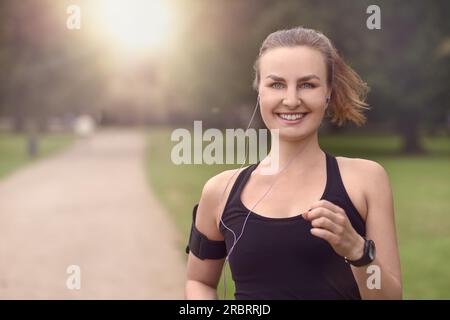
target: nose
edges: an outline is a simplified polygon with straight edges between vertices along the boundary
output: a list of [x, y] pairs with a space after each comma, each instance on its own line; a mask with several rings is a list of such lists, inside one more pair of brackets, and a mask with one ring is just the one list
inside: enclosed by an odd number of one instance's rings
[[288, 107], [291, 108], [296, 108], [300, 103], [300, 99], [299, 99], [297, 91], [295, 87], [293, 88], [291, 87], [286, 90], [286, 94], [283, 100], [283, 104]]

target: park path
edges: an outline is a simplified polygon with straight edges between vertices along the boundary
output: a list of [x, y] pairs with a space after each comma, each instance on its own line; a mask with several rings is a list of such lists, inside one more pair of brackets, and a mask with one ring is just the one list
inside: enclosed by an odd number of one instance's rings
[[[145, 136], [136, 131], [111, 129], [98, 132], [89, 138], [81, 139], [65, 151], [25, 167], [0, 182], [0, 299], [182, 299], [185, 274], [183, 254], [179, 249], [180, 236], [177, 232], [169, 215], [159, 204], [146, 180], [144, 165]], [[67, 289], [66, 280], [77, 273], [67, 274], [67, 268], [72, 265], [80, 266], [80, 290]]]

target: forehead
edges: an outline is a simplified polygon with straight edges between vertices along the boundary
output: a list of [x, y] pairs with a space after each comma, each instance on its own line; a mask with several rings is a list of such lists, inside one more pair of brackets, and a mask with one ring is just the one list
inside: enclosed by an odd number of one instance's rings
[[261, 57], [259, 66], [260, 70], [261, 79], [264, 79], [267, 75], [272, 74], [282, 77], [286, 79], [300, 77], [309, 74], [315, 74], [324, 80], [326, 75], [326, 67], [324, 59], [321, 53], [317, 50], [304, 46], [298, 46], [296, 47], [283, 47], [271, 49], [269, 50]]

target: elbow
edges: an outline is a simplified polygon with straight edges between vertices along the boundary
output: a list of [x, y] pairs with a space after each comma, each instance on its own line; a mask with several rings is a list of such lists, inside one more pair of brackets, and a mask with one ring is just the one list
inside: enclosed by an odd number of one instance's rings
[[385, 295], [385, 299], [394, 300], [403, 300], [403, 289], [401, 281], [397, 279], [393, 279], [393, 280], [388, 290], [388, 292], [385, 292], [384, 297]]
[[217, 293], [217, 289], [199, 281], [193, 280], [187, 280], [185, 286], [185, 293], [184, 291], [185, 300], [217, 300], [218, 298]]
[[393, 298], [396, 300], [403, 300], [403, 288], [402, 284], [400, 280], [397, 280], [396, 283], [395, 297]]
[[401, 281], [393, 277], [388, 279], [382, 279], [386, 281], [381, 281], [381, 286], [377, 288], [368, 289], [361, 291], [361, 295], [362, 299], [367, 300], [403, 300], [403, 290]]

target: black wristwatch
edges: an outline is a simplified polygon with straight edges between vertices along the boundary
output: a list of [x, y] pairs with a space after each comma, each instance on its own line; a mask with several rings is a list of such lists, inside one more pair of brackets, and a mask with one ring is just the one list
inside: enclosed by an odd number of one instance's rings
[[367, 239], [365, 239], [364, 251], [363, 255], [360, 259], [352, 261], [353, 260], [348, 260], [345, 256], [345, 262], [354, 266], [358, 267], [365, 266], [373, 262], [376, 256], [376, 250], [374, 241]]

